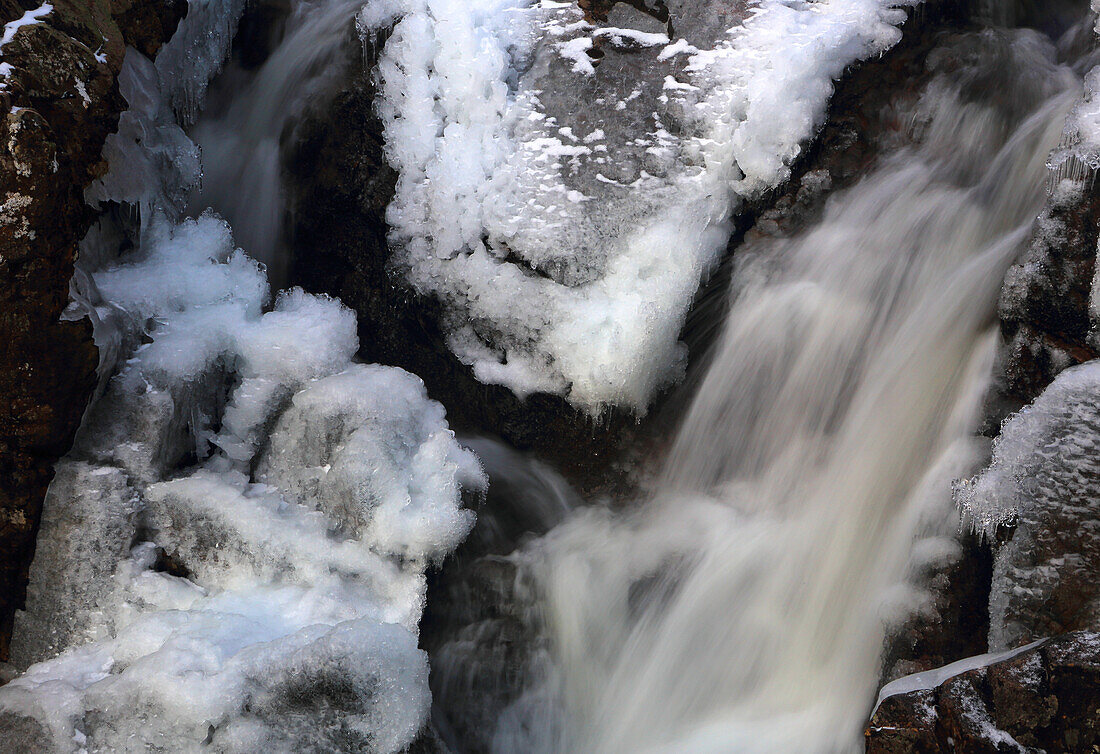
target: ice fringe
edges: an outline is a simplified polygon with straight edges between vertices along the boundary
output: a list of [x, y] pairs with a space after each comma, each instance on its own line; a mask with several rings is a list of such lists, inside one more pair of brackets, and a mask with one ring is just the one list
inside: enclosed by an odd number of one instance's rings
[[60, 462], [47, 498], [25, 612], [18, 614], [12, 658], [27, 671], [0, 689], [0, 719], [13, 747], [64, 752], [321, 750], [394, 752], [406, 747], [424, 723], [429, 705], [427, 656], [417, 647], [417, 629], [425, 597], [425, 568], [457, 546], [473, 523], [463, 498], [485, 487], [477, 457], [460, 446], [418, 378], [398, 369], [353, 363], [358, 346], [354, 313], [333, 300], [290, 289], [271, 302], [265, 270], [234, 245], [230, 226], [212, 213], [180, 221], [175, 215], [197, 177], [196, 151], [170, 114], [188, 120], [224, 54], [239, 2], [199, 1], [156, 65], [129, 50], [121, 85], [131, 106], [107, 148], [111, 169], [88, 197], [140, 208], [140, 223], [126, 252], [127, 223], [104, 220], [83, 243], [78, 309], [93, 318], [109, 381], [85, 420], [72, 453]]

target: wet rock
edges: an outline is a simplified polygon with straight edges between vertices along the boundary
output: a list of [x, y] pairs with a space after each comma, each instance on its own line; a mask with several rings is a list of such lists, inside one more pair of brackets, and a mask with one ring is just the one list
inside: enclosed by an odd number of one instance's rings
[[996, 390], [992, 399], [987, 426], [994, 430], [1009, 413], [1032, 401], [1066, 368], [1097, 357], [1098, 351], [1089, 338], [1091, 328], [1089, 301], [1094, 278], [1097, 243], [1100, 238], [1100, 192], [1093, 181], [1066, 181], [1055, 187], [1046, 207], [1036, 223], [1028, 249], [1023, 257], [1007, 274], [998, 309], [1001, 325], [1003, 344], [998, 358]]
[[944, 751], [979, 754], [1002, 752], [1091, 752], [1100, 744], [1100, 634], [1092, 632], [1069, 633], [1002, 661], [975, 668], [950, 678], [934, 688], [915, 690], [883, 699], [873, 715], [865, 734], [869, 754], [921, 754]]
[[[105, 138], [116, 129], [123, 102], [116, 81], [127, 44], [151, 52], [171, 33], [183, 12], [184, 3], [129, 0], [82, 2], [58, 0], [32, 24], [21, 26], [3, 49], [5, 72], [0, 74], [0, 185], [4, 190], [0, 213], [0, 277], [4, 282], [0, 305], [0, 533], [0, 659], [6, 658], [13, 611], [21, 605], [43, 498], [51, 478], [53, 462], [69, 448], [94, 384], [97, 359], [89, 322], [64, 319], [77, 244], [94, 218], [83, 197], [84, 188], [107, 169], [100, 156]], [[36, 3], [1, 0], [0, 23], [7, 23], [38, 7]]]

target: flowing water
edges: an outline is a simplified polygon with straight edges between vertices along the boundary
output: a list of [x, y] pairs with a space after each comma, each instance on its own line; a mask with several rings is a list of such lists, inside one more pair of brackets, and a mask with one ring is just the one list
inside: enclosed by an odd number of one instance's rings
[[352, 20], [363, 5], [362, 0], [294, 0], [282, 29], [282, 37], [270, 55], [254, 73], [233, 65], [225, 73], [212, 103], [191, 134], [203, 151], [203, 178], [201, 190], [194, 194], [191, 209], [195, 215], [207, 207], [215, 207], [232, 225], [236, 242], [254, 257], [266, 264], [273, 284], [284, 284], [289, 254], [282, 234], [287, 210], [281, 159], [285, 146], [293, 141], [293, 130], [310, 107], [317, 105], [346, 72], [355, 40]]
[[583, 510], [534, 547], [529, 566], [544, 589], [541, 612], [553, 651], [553, 670], [543, 679], [560, 699], [560, 716], [547, 725], [544, 711], [514, 709], [503, 717], [494, 748], [502, 752], [833, 752], [859, 749], [861, 727], [877, 688], [885, 621], [913, 607], [906, 574], [949, 549], [954, 523], [949, 484], [980, 461], [980, 444], [972, 436], [993, 358], [995, 305], [1005, 271], [1018, 254], [1044, 198], [1045, 160], [1060, 138], [1067, 110], [1080, 91], [1080, 78], [1055, 60], [1053, 44], [1036, 32], [991, 30], [945, 39], [929, 58], [934, 77], [898, 118], [914, 142], [896, 149], [854, 187], [830, 198], [821, 221], [799, 236], [745, 252], [734, 275], [731, 309], [708, 371], [684, 420], [657, 489], [641, 508], [627, 515]]

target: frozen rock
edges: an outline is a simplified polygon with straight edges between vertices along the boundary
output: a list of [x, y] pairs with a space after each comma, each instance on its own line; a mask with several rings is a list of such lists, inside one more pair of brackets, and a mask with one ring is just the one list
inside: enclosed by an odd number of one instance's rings
[[417, 292], [440, 299], [448, 347], [483, 383], [506, 385], [521, 398], [536, 392], [557, 393], [591, 414], [613, 404], [643, 413], [657, 390], [679, 376], [685, 354], [677, 339], [693, 297], [726, 245], [730, 213], [789, 177], [789, 166], [822, 123], [834, 80], [850, 65], [896, 44], [906, 3], [848, 0], [813, 3], [675, 3], [665, 31], [602, 24], [632, 23], [547, 0], [536, 5], [419, 0], [406, 3], [378, 64], [387, 159], [400, 174], [388, 215], [397, 266]]
[[994, 444], [992, 465], [974, 479], [959, 486], [959, 500], [972, 525], [992, 540], [1002, 525], [1013, 526], [1007, 537], [996, 546], [990, 604], [990, 649], [1010, 649], [1035, 639], [1100, 624], [1100, 594], [1094, 577], [1100, 565], [1100, 464], [1097, 460], [1097, 447], [1100, 443], [1100, 411], [1095, 400], [1100, 388], [1100, 360], [1065, 370], [1037, 400], [1007, 421]]

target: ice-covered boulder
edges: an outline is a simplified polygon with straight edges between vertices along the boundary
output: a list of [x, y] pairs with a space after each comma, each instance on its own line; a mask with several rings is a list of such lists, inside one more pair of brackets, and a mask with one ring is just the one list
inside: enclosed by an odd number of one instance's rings
[[790, 165], [822, 123], [834, 82], [849, 66], [897, 43], [906, 3], [877, 0], [830, 0], [816, 3], [760, 2], [605, 3], [586, 11], [569, 3], [416, 1], [405, 3], [377, 65], [387, 158], [399, 174], [388, 213], [395, 265], [418, 292], [438, 298], [448, 346], [482, 383], [505, 385], [521, 397], [538, 392], [558, 394], [592, 414], [614, 405], [644, 413], [656, 391], [679, 375], [685, 357], [678, 337], [694, 295], [727, 244], [730, 216], [748, 201], [787, 179]]
[[289, 161], [297, 253], [290, 279], [339, 295], [360, 313], [365, 348], [426, 377], [434, 394], [470, 408], [469, 423], [488, 427], [525, 446], [592, 446], [592, 415], [606, 419], [609, 408], [644, 414], [659, 391], [682, 376], [686, 351], [679, 338], [692, 301], [727, 246], [732, 217], [788, 177], [790, 167], [823, 123], [834, 82], [856, 61], [875, 56], [898, 41], [906, 3], [857, 0], [819, 2], [464, 2], [401, 2], [371, 5], [358, 19], [375, 76], [356, 77], [337, 97], [332, 109], [311, 119]]
[[[228, 224], [211, 212], [183, 220], [176, 214], [194, 176], [195, 149], [176, 121], [200, 98], [211, 68], [207, 59], [173, 82], [132, 50], [122, 77], [132, 105], [110, 146], [117, 159], [95, 188], [93, 199], [125, 204], [127, 212], [107, 212], [85, 242], [75, 308], [91, 317], [104, 356], [102, 393], [89, 412], [47, 498], [26, 609], [18, 615], [12, 657], [23, 673], [0, 689], [0, 720], [29, 751], [400, 751], [413, 740], [428, 714], [427, 657], [416, 641], [426, 590], [425, 569], [455, 548], [474, 523], [464, 502], [484, 489], [485, 479], [476, 457], [457, 443], [440, 405], [429, 399], [420, 379], [400, 369], [359, 364], [355, 314], [335, 300], [292, 288], [271, 299], [266, 270], [236, 247]], [[229, 42], [219, 35], [234, 4], [211, 2], [198, 7], [179, 44], [212, 54]]]
[[425, 567], [456, 547], [473, 523], [462, 497], [485, 486], [480, 464], [448, 430], [442, 407], [430, 400], [418, 378], [394, 368], [353, 364], [357, 343], [353, 315], [337, 302], [290, 290], [269, 309], [263, 270], [234, 248], [227, 226], [212, 214], [176, 225], [162, 216], [148, 224], [141, 248], [92, 276], [101, 295], [140, 329], [139, 344], [90, 414], [48, 497], [27, 609], [17, 619], [14, 655], [27, 672], [0, 690], [2, 714], [34, 721], [58, 750], [125, 751], [151, 746], [189, 752], [205, 742], [221, 752], [324, 745], [334, 750], [392, 752], [405, 746], [422, 726], [429, 704], [426, 655], [417, 648], [417, 628], [425, 597]]
[[1008, 420], [995, 442], [992, 465], [973, 480], [960, 486], [959, 499], [969, 520], [993, 540], [1002, 524], [1012, 525], [1011, 533], [996, 546], [990, 602], [990, 649], [1010, 649], [1037, 638], [1100, 625], [1100, 593], [1095, 578], [1100, 566], [1100, 464], [1096, 448], [1100, 447], [1100, 360], [1065, 370], [1036, 401]]

